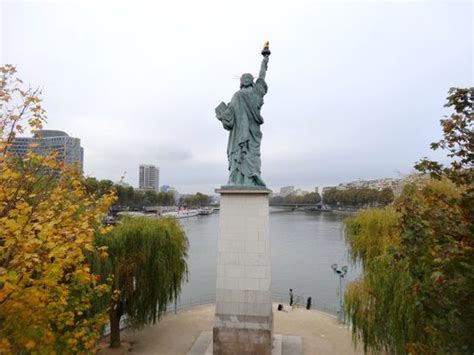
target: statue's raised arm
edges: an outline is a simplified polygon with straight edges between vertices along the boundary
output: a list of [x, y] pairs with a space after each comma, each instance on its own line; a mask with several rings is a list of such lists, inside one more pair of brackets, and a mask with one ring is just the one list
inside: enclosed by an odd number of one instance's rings
[[263, 56], [264, 57], [261, 63], [260, 71], [259, 74], [259, 78], [264, 80], [265, 78], [266, 72], [268, 68], [269, 55], [271, 54], [269, 47], [269, 43], [268, 40], [265, 44], [263, 49], [261, 53]]

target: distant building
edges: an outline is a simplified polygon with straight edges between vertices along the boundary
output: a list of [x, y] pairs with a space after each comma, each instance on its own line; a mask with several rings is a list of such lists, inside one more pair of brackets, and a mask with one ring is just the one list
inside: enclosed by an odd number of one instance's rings
[[168, 192], [173, 193], [175, 200], [176, 204], [178, 202], [180, 198], [180, 194], [177, 189], [171, 186], [170, 186], [167, 191]]
[[393, 190], [397, 189], [403, 182], [403, 179], [399, 178], [383, 178], [379, 179], [368, 180], [360, 179], [347, 183], [342, 183], [338, 185], [337, 189], [358, 188], [367, 188], [372, 189], [381, 190], [385, 188], [390, 188]]
[[323, 196], [327, 191], [334, 189], [337, 189], [337, 186], [326, 186], [322, 188], [322, 192]]
[[168, 192], [168, 191], [171, 187], [172, 186], [166, 185], [162, 185], [160, 188], [160, 192]]
[[309, 193], [310, 192], [297, 188], [299, 189], [297, 189], [290, 193], [293, 195], [298, 196], [298, 197], [303, 196]]
[[81, 145], [79, 138], [70, 137], [67, 133], [57, 130], [36, 130], [33, 137], [16, 137], [9, 148], [9, 152], [13, 152], [18, 156], [23, 156], [32, 149], [31, 146], [34, 142], [38, 146], [33, 149], [40, 154], [46, 154], [52, 152], [57, 152], [60, 160], [65, 162], [67, 164], [78, 164], [82, 172], [83, 169], [84, 151]]
[[119, 181], [114, 183], [115, 185], [123, 187], [124, 188], [128, 188], [132, 186], [128, 183], [121, 181]]
[[375, 189], [380, 191], [386, 188], [391, 188], [395, 195], [399, 195], [407, 178], [383, 178], [379, 179], [368, 180], [360, 179], [350, 182], [346, 183], [341, 183], [336, 186], [331, 186], [323, 187], [322, 194], [326, 192], [331, 189], [344, 190], [350, 188], [354, 188], [358, 189], [362, 188]]
[[280, 194], [281, 196], [285, 196], [293, 193], [295, 189], [294, 186], [287, 186], [280, 188]]
[[179, 201], [180, 195], [176, 188], [168, 185], [162, 185], [160, 188], [160, 192], [164, 192], [166, 193], [168, 192], [173, 194], [176, 202], [178, 202]]
[[139, 190], [153, 190], [159, 193], [159, 169], [156, 165], [151, 165], [141, 164], [139, 167]]
[[315, 192], [314, 190], [315, 193], [319, 193], [319, 188], [317, 185], [315, 188]]
[[212, 205], [218, 205], [220, 202], [220, 195], [210, 195], [209, 198], [209, 203]]

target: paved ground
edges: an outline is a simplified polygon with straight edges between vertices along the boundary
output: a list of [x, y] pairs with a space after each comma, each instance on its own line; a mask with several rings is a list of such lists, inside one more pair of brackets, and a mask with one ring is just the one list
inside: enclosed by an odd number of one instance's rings
[[[106, 342], [101, 343], [99, 354], [107, 355], [132, 354], [165, 354], [170, 355], [187, 354], [202, 331], [212, 330], [214, 318], [214, 305], [205, 305], [187, 309], [175, 314], [171, 313], [167, 315], [156, 325], [147, 327], [138, 331], [125, 329], [122, 333], [123, 348], [112, 350], [106, 347]], [[300, 308], [296, 308], [287, 312], [277, 311], [274, 304], [274, 333], [288, 335], [300, 335], [303, 340], [303, 353], [309, 355], [323, 354], [336, 355], [363, 354], [362, 350], [355, 351], [351, 341], [351, 334], [348, 328], [339, 325], [333, 316], [313, 310], [309, 311]]]

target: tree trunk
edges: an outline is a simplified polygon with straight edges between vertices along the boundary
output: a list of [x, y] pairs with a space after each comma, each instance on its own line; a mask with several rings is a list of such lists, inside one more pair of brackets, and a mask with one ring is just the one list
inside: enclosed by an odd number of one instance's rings
[[120, 336], [120, 317], [121, 319], [120, 311], [119, 307], [116, 305], [117, 306], [111, 308], [109, 313], [110, 327], [110, 346], [111, 348], [115, 348], [120, 347], [121, 343]]
[[120, 347], [121, 343], [120, 336], [120, 319], [123, 313], [122, 310], [120, 298], [120, 293], [114, 294], [120, 290], [119, 277], [119, 265], [117, 262], [114, 266], [114, 286], [112, 292], [111, 306], [109, 311], [110, 331], [110, 348], [116, 348]]

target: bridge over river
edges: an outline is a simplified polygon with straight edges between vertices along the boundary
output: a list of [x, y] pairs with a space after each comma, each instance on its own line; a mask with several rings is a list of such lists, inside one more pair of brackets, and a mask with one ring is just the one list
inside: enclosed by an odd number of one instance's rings
[[332, 211], [327, 205], [324, 205], [320, 203], [316, 204], [294, 203], [274, 203], [270, 202], [270, 207], [283, 208], [294, 210], [301, 209], [311, 211], [329, 212]]

